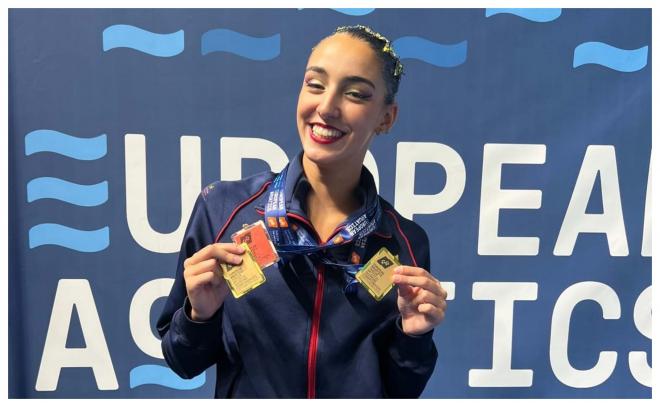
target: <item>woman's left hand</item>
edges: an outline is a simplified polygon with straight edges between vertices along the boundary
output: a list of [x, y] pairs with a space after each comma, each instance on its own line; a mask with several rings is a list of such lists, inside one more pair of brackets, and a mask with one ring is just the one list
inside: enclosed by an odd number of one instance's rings
[[442, 322], [445, 316], [447, 292], [442, 288], [441, 283], [423, 268], [408, 266], [398, 266], [394, 272], [393, 281], [398, 287], [398, 298], [397, 303], [402, 319], [402, 327], [405, 334], [412, 335], [421, 335], [431, 330]]

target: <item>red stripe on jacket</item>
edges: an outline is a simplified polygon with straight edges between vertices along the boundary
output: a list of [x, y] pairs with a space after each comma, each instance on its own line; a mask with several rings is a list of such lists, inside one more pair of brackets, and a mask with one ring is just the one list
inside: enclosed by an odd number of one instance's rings
[[413, 264], [414, 267], [418, 267], [414, 254], [409, 241], [407, 237], [401, 228], [397, 218], [395, 214], [389, 210], [384, 210], [394, 219], [397, 229], [405, 241], [411, 257]]
[[215, 238], [214, 243], [217, 243], [221, 238], [229, 225], [235, 216], [238, 212], [238, 211], [251, 202], [261, 195], [265, 190], [273, 181], [267, 181], [259, 190], [259, 191], [243, 202], [236, 207], [234, 209], [221, 229]]

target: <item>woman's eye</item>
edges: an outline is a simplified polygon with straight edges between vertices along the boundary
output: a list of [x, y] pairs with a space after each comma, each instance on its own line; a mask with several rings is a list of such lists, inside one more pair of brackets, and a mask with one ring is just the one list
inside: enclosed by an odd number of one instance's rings
[[316, 89], [323, 89], [323, 87], [320, 83], [308, 81], [305, 82], [305, 83], [308, 87]]
[[365, 100], [369, 98], [371, 96], [357, 91], [350, 91], [346, 93], [346, 94], [350, 96], [361, 100]]

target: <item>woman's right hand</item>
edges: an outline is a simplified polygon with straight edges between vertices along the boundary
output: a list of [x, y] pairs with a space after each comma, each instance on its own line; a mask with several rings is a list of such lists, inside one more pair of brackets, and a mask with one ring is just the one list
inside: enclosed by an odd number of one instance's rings
[[202, 321], [210, 319], [221, 306], [230, 291], [228, 286], [222, 275], [221, 264], [239, 265], [242, 261], [241, 255], [245, 251], [242, 247], [233, 243], [217, 243], [206, 246], [184, 261], [184, 277], [187, 293], [191, 306], [191, 318], [195, 321]]

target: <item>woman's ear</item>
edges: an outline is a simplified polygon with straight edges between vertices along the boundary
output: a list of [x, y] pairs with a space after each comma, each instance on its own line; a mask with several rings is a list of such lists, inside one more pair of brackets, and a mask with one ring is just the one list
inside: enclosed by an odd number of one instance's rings
[[394, 102], [385, 106], [385, 113], [381, 122], [378, 128], [381, 132], [388, 132], [394, 124], [396, 120], [398, 113], [398, 103]]

